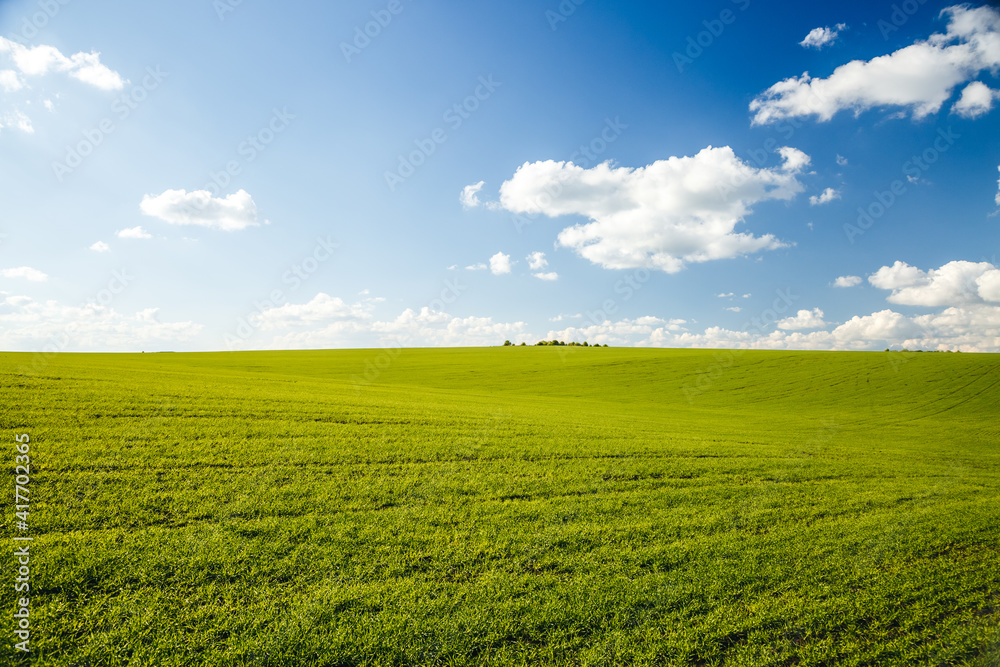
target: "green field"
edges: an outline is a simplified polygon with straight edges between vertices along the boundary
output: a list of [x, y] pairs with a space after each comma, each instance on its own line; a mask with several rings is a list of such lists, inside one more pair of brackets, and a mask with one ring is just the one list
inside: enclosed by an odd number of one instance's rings
[[[14, 652], [14, 560], [5, 569], [3, 665], [998, 665], [1000, 634], [1000, 355], [745, 351], [741, 352], [596, 348], [516, 348], [128, 354], [0, 354], [0, 416], [7, 460], [5, 535], [31, 535], [31, 654]], [[27, 533], [14, 525], [15, 435], [30, 435], [31, 505]]]

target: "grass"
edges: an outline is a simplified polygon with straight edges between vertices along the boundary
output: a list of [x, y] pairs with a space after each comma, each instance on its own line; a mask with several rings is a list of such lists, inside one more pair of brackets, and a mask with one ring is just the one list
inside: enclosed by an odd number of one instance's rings
[[[0, 354], [0, 433], [7, 441], [12, 496], [15, 434], [31, 435], [32, 654], [5, 653], [0, 663], [42, 665], [997, 665], [1000, 643], [1000, 357], [994, 355], [661, 350], [533, 347], [174, 354]], [[15, 598], [8, 588], [3, 613], [11, 619]], [[6, 534], [15, 535], [13, 511], [4, 512]]]

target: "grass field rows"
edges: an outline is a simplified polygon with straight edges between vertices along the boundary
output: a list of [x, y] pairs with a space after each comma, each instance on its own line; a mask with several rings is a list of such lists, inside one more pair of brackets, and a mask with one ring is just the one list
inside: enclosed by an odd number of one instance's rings
[[[32, 448], [32, 624], [34, 665], [522, 665], [997, 665], [1000, 652], [1000, 357], [968, 354], [833, 353], [516, 347], [471, 349], [408, 349], [365, 379], [376, 350], [170, 354], [60, 355], [0, 354], [0, 413], [13, 474], [15, 434], [30, 433]], [[3, 515], [8, 536], [16, 533], [11, 510]], [[3, 600], [9, 618], [15, 603], [10, 593]]]

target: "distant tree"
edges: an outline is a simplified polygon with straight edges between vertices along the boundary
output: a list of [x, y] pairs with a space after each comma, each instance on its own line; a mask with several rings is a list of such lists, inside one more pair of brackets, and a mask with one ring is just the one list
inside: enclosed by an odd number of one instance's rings
[[512, 346], [512, 344], [510, 340], [505, 340], [503, 346]]

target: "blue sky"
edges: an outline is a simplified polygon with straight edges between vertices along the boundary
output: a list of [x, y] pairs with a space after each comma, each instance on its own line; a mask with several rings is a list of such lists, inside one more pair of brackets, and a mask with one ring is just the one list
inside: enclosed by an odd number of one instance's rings
[[822, 349], [920, 348], [1000, 351], [1000, 207], [997, 105], [1000, 94], [1000, 10], [928, 1], [811, 5], [734, 0], [685, 6], [593, 0], [448, 4], [426, 0], [284, 4], [202, 0], [157, 4], [33, 0], [0, 3], [0, 350], [106, 351], [485, 345], [556, 338], [618, 345]]

